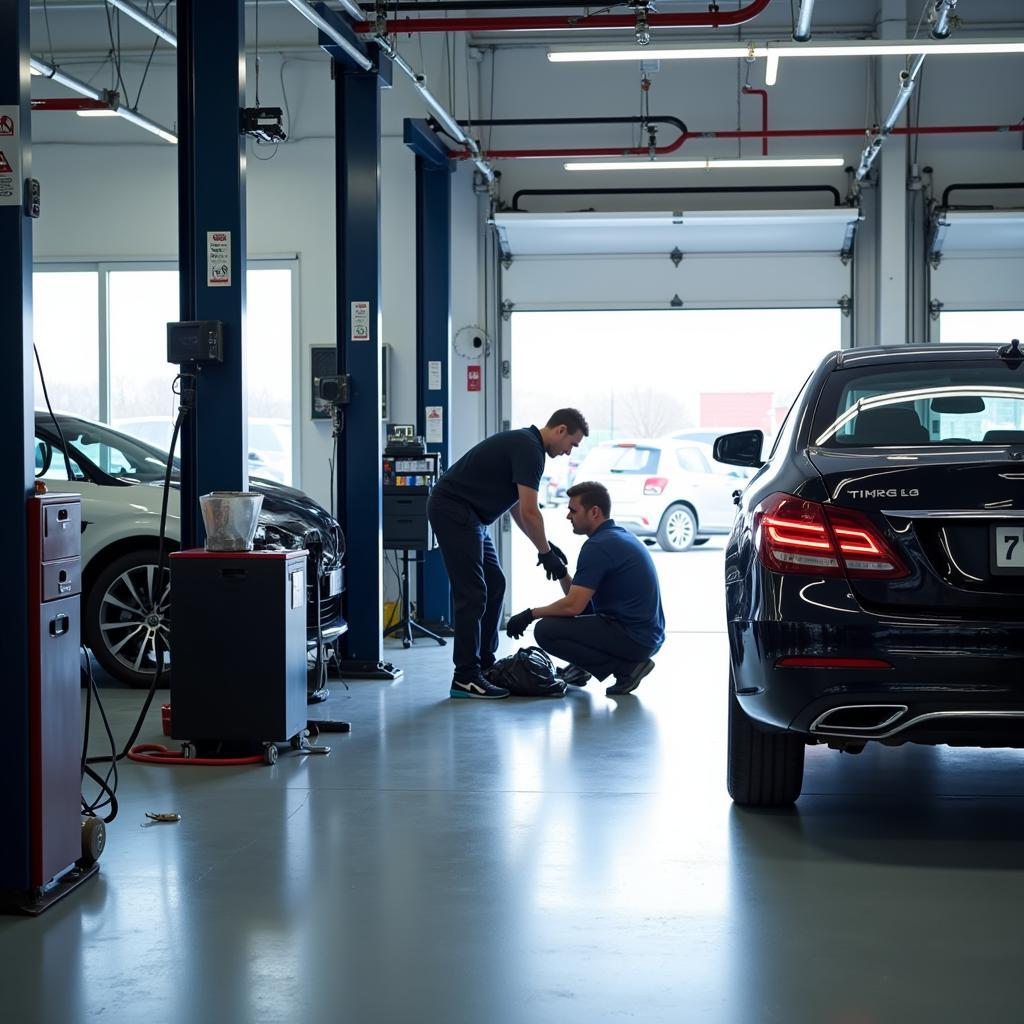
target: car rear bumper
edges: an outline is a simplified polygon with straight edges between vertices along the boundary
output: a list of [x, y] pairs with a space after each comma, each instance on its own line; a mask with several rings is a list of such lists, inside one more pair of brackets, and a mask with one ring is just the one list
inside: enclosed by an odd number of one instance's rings
[[[989, 623], [888, 620], [864, 614], [840, 625], [817, 622], [768, 621], [729, 624], [733, 679], [740, 704], [746, 713], [761, 723], [821, 738], [861, 739], [1010, 745], [1014, 736], [1024, 743], [1024, 622]], [[846, 659], [880, 661], [890, 667], [787, 667], [779, 660], [794, 657], [808, 659]]]

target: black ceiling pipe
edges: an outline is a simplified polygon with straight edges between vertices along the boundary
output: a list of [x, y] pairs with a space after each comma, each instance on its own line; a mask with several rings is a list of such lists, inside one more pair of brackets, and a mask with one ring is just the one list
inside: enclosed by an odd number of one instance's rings
[[1005, 183], [955, 183], [946, 187], [942, 194], [941, 207], [948, 207], [950, 194], [954, 191], [962, 190], [969, 191], [1010, 190], [1024, 190], [1024, 182], [1007, 182]]
[[519, 207], [520, 196], [573, 196], [596, 195], [655, 195], [678, 194], [751, 194], [785, 192], [826, 192], [832, 195], [835, 207], [841, 206], [841, 197], [837, 189], [829, 185], [795, 185], [791, 186], [733, 186], [649, 187], [619, 188], [557, 189], [522, 189], [513, 194], [511, 212], [526, 212]]
[[538, 118], [511, 118], [471, 120], [473, 121], [460, 120], [459, 124], [464, 127], [558, 126], [564, 125], [611, 124], [670, 124], [684, 134], [688, 131], [686, 124], [680, 118], [669, 116], [647, 116], [633, 115], [629, 116], [572, 117]]

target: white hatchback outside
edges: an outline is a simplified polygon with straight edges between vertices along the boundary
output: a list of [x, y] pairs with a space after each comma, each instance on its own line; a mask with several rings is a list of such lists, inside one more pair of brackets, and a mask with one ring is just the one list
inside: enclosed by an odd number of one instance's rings
[[734, 494], [744, 488], [750, 472], [713, 462], [711, 444], [666, 438], [603, 442], [589, 451], [575, 473], [575, 482], [595, 481], [604, 485], [611, 495], [612, 517], [616, 523], [641, 538], [655, 538], [665, 551], [680, 552], [704, 544], [711, 536], [729, 534], [736, 510]]

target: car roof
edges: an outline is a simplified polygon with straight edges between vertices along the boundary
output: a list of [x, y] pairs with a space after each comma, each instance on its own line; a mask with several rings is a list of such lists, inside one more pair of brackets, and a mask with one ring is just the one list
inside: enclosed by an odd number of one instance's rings
[[1002, 344], [910, 344], [886, 346], [873, 346], [837, 352], [835, 369], [865, 365], [887, 365], [933, 361], [973, 361], [998, 356]]

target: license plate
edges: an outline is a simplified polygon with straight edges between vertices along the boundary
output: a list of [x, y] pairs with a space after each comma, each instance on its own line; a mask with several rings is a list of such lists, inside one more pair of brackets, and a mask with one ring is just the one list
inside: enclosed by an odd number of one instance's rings
[[1024, 526], [998, 526], [992, 528], [993, 548], [993, 556], [992, 563], [993, 571], [999, 573], [1024, 573]]

